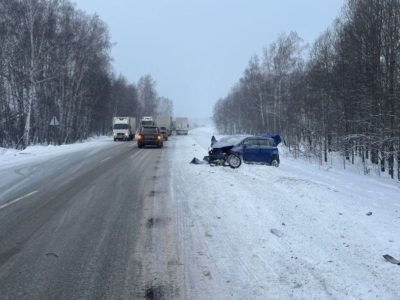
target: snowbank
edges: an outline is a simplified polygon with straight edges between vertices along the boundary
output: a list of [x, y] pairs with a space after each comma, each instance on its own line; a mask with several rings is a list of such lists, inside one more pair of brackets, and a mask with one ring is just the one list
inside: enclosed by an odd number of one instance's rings
[[112, 141], [112, 138], [107, 136], [99, 136], [97, 137], [93, 137], [88, 139], [83, 142], [58, 146], [52, 145], [38, 145], [30, 146], [23, 150], [19, 150], [6, 148], [0, 148], [0, 167], [10, 167], [11, 165], [23, 163], [32, 161], [36, 160], [45, 159], [53, 156], [62, 155], [67, 153], [79, 151], [109, 143]]
[[387, 253], [400, 258], [400, 192], [399, 184], [395, 181], [331, 168], [323, 168], [305, 161], [292, 159], [283, 154], [280, 168], [244, 164], [238, 169], [188, 164], [194, 156], [201, 158], [206, 154], [214, 130], [209, 127], [192, 130], [188, 136], [178, 137], [170, 158], [174, 167], [172, 179], [178, 207], [182, 207], [193, 226], [186, 234], [187, 256], [193, 255], [192, 263], [199, 265], [197, 269], [205, 269], [209, 281], [194, 283], [191, 288], [194, 295], [204, 295], [201, 291], [207, 290], [207, 294], [224, 298], [230, 296], [235, 299], [400, 299], [400, 267], [386, 262], [382, 256]]

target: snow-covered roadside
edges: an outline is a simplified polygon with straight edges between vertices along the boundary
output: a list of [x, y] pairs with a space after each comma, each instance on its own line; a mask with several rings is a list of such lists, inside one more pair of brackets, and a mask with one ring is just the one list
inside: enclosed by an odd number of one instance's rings
[[231, 297], [238, 299], [371, 299], [400, 299], [400, 267], [386, 262], [381, 256], [387, 253], [400, 258], [400, 210], [399, 185], [394, 181], [336, 170], [328, 170], [283, 156], [281, 166], [277, 168], [244, 164], [238, 169], [200, 165], [192, 165], [188, 163], [194, 156], [201, 158], [206, 154], [213, 128], [199, 128], [190, 132], [189, 136], [176, 137], [175, 150], [171, 152], [173, 184], [177, 192], [177, 207], [184, 207], [185, 218], [191, 220], [192, 226], [185, 239], [186, 249], [184, 260], [204, 265], [193, 268], [207, 270], [198, 276], [204, 280], [190, 285], [196, 298], [201, 298], [201, 290], [207, 288], [207, 294], [216, 299]]
[[88, 139], [83, 142], [58, 146], [50, 145], [36, 145], [28, 147], [24, 150], [20, 150], [5, 148], [0, 148], [0, 169], [4, 167], [8, 168], [14, 165], [18, 165], [24, 163], [35, 161], [69, 153], [83, 150], [88, 149], [102, 145], [112, 142], [112, 138], [108, 136], [100, 136], [94, 137]]

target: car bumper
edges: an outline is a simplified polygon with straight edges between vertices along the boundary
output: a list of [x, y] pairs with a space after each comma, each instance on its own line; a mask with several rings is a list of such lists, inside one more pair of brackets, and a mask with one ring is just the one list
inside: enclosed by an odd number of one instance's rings
[[141, 141], [137, 143], [139, 144], [137, 145], [143, 146], [148, 145], [159, 146], [163, 144], [163, 142], [161, 141]]

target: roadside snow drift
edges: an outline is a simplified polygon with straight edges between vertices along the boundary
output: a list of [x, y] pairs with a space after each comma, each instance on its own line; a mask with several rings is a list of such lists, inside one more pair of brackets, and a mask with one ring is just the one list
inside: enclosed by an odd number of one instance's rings
[[186, 221], [190, 223], [190, 230], [185, 232], [183, 258], [187, 273], [191, 274], [186, 285], [192, 298], [239, 299], [400, 299], [400, 266], [389, 263], [383, 257], [384, 253], [400, 258], [400, 189], [396, 182], [381, 178], [364, 176], [341, 170], [326, 170], [300, 160], [290, 159], [281, 153], [281, 166], [277, 168], [267, 166], [242, 164], [239, 169], [189, 164], [193, 157], [202, 158], [207, 152], [213, 132], [213, 128], [200, 128], [191, 131], [189, 135], [176, 137], [176, 142], [170, 144], [169, 158], [172, 166], [172, 181], [177, 209], [184, 212]]
[[82, 143], [69, 144], [60, 146], [50, 145], [38, 145], [30, 146], [23, 150], [10, 149], [6, 148], [0, 148], [0, 170], [4, 167], [9, 167], [13, 165], [18, 165], [24, 163], [28, 163], [41, 160], [50, 158], [56, 156], [78, 151], [87, 150], [98, 147], [108, 144], [112, 141], [112, 137], [102, 136], [90, 138]]

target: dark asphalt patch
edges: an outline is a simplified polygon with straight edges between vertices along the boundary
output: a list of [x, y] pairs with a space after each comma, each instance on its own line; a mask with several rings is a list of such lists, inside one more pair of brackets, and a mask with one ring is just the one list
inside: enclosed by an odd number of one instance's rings
[[50, 252], [48, 253], [46, 253], [47, 258], [48, 257], [52, 257], [57, 258], [59, 257], [56, 253]]
[[154, 285], [147, 287], [145, 290], [145, 299], [157, 300], [168, 299], [176, 299], [180, 298], [178, 290], [172, 286], [168, 285]]
[[14, 247], [5, 251], [5, 252], [0, 253], [0, 266], [2, 265], [10, 259], [19, 252], [20, 252], [20, 248], [17, 246], [15, 247]]
[[149, 218], [146, 223], [146, 227], [149, 228], [151, 228], [155, 226], [162, 225], [164, 222], [164, 220], [160, 218]]
[[161, 286], [156, 286], [152, 287], [146, 288], [145, 294], [145, 298], [148, 299], [153, 299], [151, 300], [160, 299], [165, 299], [163, 295], [164, 295], [164, 288]]
[[147, 219], [146, 226], [148, 228], [150, 228], [158, 226], [166, 226], [168, 222], [172, 221], [170, 217], [166, 218], [154, 217]]

